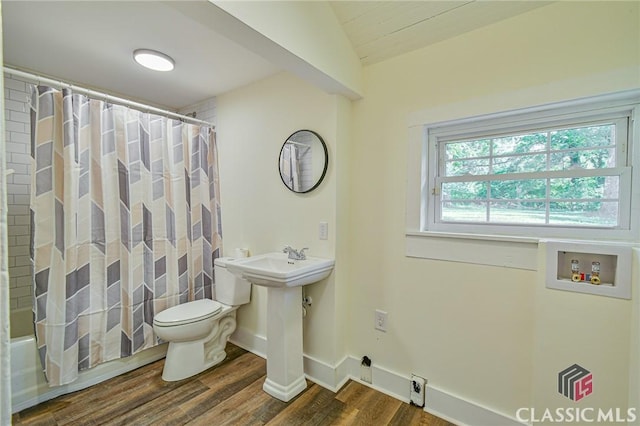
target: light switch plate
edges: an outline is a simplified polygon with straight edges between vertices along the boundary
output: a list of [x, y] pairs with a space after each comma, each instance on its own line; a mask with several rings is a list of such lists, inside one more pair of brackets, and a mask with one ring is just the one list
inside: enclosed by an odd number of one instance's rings
[[319, 239], [322, 240], [327, 240], [328, 238], [328, 222], [320, 222], [319, 225]]

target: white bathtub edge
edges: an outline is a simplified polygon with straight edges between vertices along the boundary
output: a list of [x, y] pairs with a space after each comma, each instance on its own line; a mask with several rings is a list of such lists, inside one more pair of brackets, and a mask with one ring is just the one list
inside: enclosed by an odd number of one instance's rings
[[[12, 368], [12, 414], [65, 394], [78, 391], [125, 373], [136, 369], [165, 357], [168, 344], [163, 344], [143, 351], [133, 356], [112, 361], [99, 365], [92, 369], [81, 372], [77, 380], [70, 384], [57, 387], [49, 387], [41, 370], [37, 355], [34, 336], [12, 339], [12, 360], [17, 354], [22, 361], [28, 356], [35, 356], [37, 362], [30, 366], [17, 371]], [[14, 343], [20, 343], [24, 346], [22, 350], [30, 350], [32, 354], [24, 353], [19, 349], [14, 351]]]
[[10, 311], [10, 333], [12, 339], [22, 337], [33, 337], [34, 332], [33, 319], [33, 313], [31, 307], [15, 309]]

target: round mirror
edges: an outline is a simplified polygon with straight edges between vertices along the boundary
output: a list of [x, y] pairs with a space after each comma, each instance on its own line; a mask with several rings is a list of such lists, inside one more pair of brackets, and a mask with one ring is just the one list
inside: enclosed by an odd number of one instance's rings
[[328, 153], [327, 148], [322, 138], [316, 133], [310, 130], [298, 130], [286, 139], [281, 149], [279, 159], [279, 170], [281, 178], [286, 187], [290, 190], [297, 193], [304, 193], [309, 192], [318, 187], [325, 176], [328, 164]]

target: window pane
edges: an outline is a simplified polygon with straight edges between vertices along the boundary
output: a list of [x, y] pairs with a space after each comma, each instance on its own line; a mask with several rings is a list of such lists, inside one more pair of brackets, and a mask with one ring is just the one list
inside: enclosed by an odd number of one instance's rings
[[[528, 109], [509, 115], [493, 115], [471, 121], [446, 123], [427, 129], [429, 154], [423, 161], [429, 181], [422, 181], [434, 195], [430, 200], [437, 203], [435, 207], [428, 201], [425, 222], [437, 230], [483, 232], [483, 224], [499, 234], [501, 228], [516, 235], [564, 235], [588, 238], [590, 231], [593, 237], [626, 233], [630, 226], [631, 179], [628, 173], [632, 162], [630, 148], [631, 123], [637, 129], [631, 118], [632, 107], [620, 98], [603, 108], [599, 104], [559, 106], [548, 110]], [[434, 147], [437, 155], [431, 157]]]
[[533, 152], [546, 150], [547, 137], [547, 133], [543, 131], [543, 133], [509, 136], [493, 139], [493, 155], [498, 155]]
[[487, 197], [487, 182], [448, 182], [442, 184], [442, 199], [445, 200], [470, 199], [481, 199]]
[[600, 198], [619, 199], [619, 176], [599, 176], [597, 177], [572, 178], [550, 179], [550, 199], [585, 199]]
[[599, 149], [575, 151], [557, 152], [551, 154], [551, 170], [593, 169], [599, 169], [616, 167], [615, 149]]
[[551, 144], [551, 150], [563, 150], [577, 148], [583, 148], [615, 145], [615, 124], [602, 125], [569, 129], [559, 130], [550, 132]]
[[466, 158], [472, 158], [488, 156], [490, 152], [490, 140], [473, 140], [471, 141], [463, 141], [446, 143], [445, 150], [446, 159], [448, 160]]
[[546, 219], [545, 215], [546, 211], [544, 202], [520, 202], [515, 200], [507, 202], [492, 202], [490, 205], [490, 223], [525, 224], [545, 224]]
[[546, 154], [538, 154], [536, 155], [525, 155], [509, 157], [492, 158], [492, 170], [494, 174], [519, 173], [546, 171]]
[[618, 225], [618, 212], [619, 206], [617, 202], [550, 202], [550, 208], [549, 223], [554, 225], [585, 226], [602, 226], [613, 227]]
[[510, 199], [514, 200], [527, 199], [546, 199], [546, 179], [530, 179], [528, 180], [517, 180], [495, 181], [491, 181], [491, 199]]
[[489, 159], [480, 159], [478, 160], [460, 160], [450, 161], [446, 163], [446, 176], [478, 175], [486, 175], [489, 171]]
[[479, 201], [471, 202], [457, 202], [443, 201], [441, 207], [441, 217], [443, 221], [456, 222], [486, 222], [486, 202]]

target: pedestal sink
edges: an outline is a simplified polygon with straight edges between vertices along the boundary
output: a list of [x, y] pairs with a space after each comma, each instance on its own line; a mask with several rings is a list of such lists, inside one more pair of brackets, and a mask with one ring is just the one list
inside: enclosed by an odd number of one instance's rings
[[335, 260], [308, 256], [305, 260], [292, 260], [284, 253], [269, 253], [229, 262], [226, 269], [256, 285], [267, 287], [267, 377], [263, 386], [263, 390], [274, 397], [286, 402], [290, 400], [306, 388], [306, 383], [303, 366], [302, 307], [302, 286], [314, 283], [327, 277], [333, 269]]

